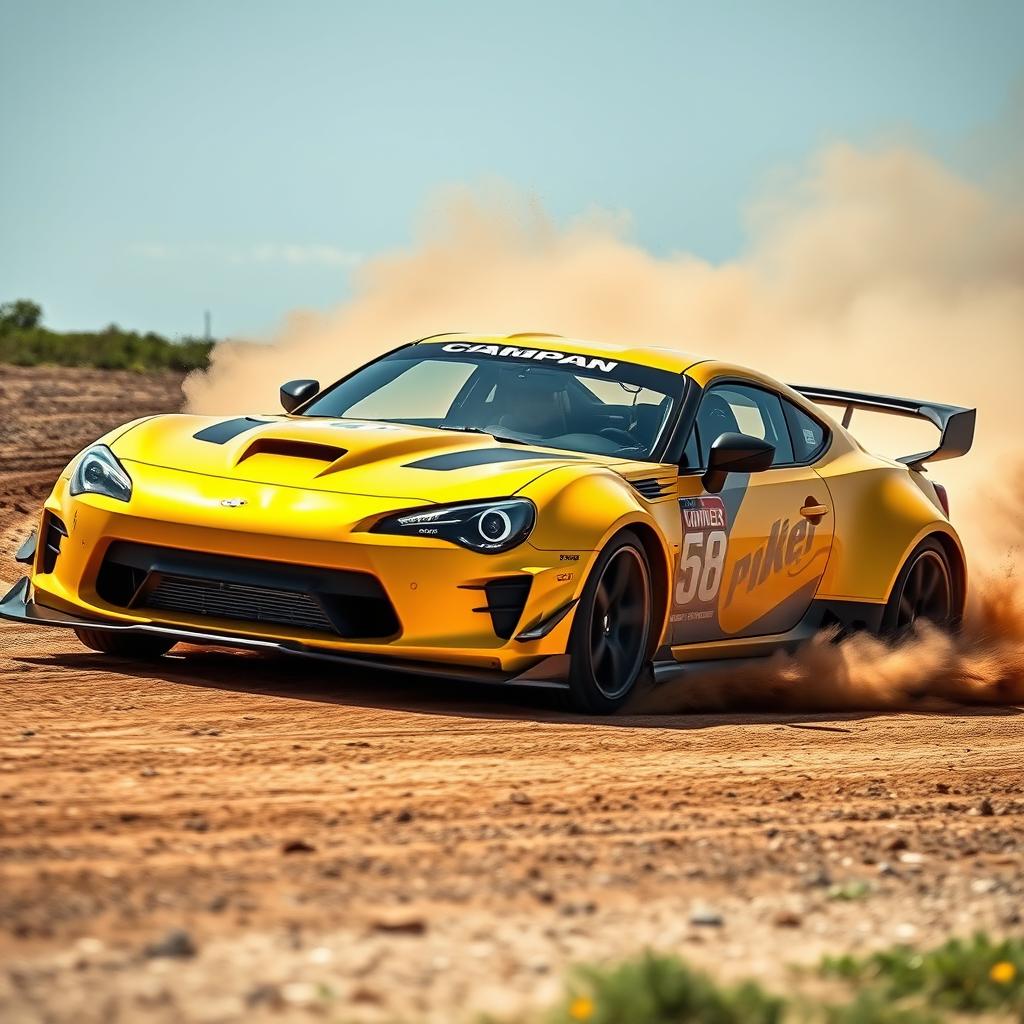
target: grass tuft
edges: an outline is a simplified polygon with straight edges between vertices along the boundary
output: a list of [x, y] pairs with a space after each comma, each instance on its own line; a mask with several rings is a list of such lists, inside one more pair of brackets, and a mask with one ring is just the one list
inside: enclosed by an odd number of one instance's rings
[[647, 953], [611, 969], [584, 968], [579, 971], [563, 1004], [555, 1009], [549, 1019], [551, 1024], [678, 1024], [697, 1021], [701, 1024], [778, 1024], [782, 1019], [784, 999], [766, 993], [757, 983], [747, 982], [732, 987], [721, 986], [704, 973], [695, 970], [676, 957]]
[[1003, 1011], [1024, 1013], [1024, 939], [1013, 937], [996, 942], [981, 933], [968, 940], [952, 939], [943, 945], [924, 953], [900, 947], [859, 958], [848, 956], [826, 959], [821, 967], [824, 974], [878, 990], [889, 1000], [899, 1000], [909, 996], [920, 996], [933, 1008], [963, 1012]]
[[810, 991], [798, 984], [784, 996], [776, 995], [754, 981], [726, 986], [674, 956], [649, 952], [611, 967], [584, 967], [576, 970], [560, 1003], [545, 1014], [523, 1019], [544, 1024], [945, 1024], [976, 1014], [986, 1021], [1024, 1021], [1024, 938], [993, 940], [981, 933], [968, 940], [955, 939], [923, 953], [902, 946], [861, 957], [845, 956], [823, 960], [818, 973], [833, 983], [825, 996], [817, 985]]

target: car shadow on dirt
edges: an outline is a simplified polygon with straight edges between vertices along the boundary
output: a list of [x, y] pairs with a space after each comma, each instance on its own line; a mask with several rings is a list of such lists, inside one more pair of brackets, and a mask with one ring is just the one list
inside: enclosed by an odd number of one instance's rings
[[[745, 724], [782, 725], [797, 729], [843, 733], [851, 731], [845, 724], [875, 717], [893, 710], [774, 712], [767, 710], [695, 711], [679, 714], [638, 714], [627, 711], [611, 717], [586, 717], [562, 709], [558, 691], [515, 686], [490, 685], [410, 675], [386, 670], [363, 670], [304, 660], [300, 662], [287, 656], [207, 648], [183, 647], [152, 661], [140, 663], [88, 652], [14, 657], [17, 662], [49, 667], [61, 666], [76, 674], [102, 672], [171, 684], [351, 707], [480, 720], [513, 720], [623, 728], [692, 730]], [[1022, 714], [1019, 708], [999, 706], [958, 706], [951, 710], [910, 709], [901, 713], [920, 715], [968, 715], [1013, 716]]]

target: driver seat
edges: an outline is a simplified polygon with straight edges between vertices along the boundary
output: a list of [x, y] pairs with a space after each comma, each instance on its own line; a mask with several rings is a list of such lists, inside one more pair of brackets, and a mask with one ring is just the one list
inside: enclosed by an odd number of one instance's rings
[[497, 419], [497, 425], [515, 432], [549, 438], [568, 433], [568, 394], [558, 381], [537, 379], [540, 375], [534, 374], [524, 377], [518, 373], [502, 381], [495, 395], [495, 412], [502, 410]]
[[703, 398], [697, 416], [697, 427], [702, 459], [702, 465], [706, 465], [711, 445], [722, 434], [728, 432], [741, 433], [734, 413], [728, 402], [719, 395], [712, 392]]

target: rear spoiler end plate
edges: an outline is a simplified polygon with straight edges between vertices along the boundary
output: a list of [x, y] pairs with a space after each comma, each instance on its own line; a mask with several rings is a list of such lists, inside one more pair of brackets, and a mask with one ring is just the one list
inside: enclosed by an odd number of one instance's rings
[[854, 410], [859, 409], [923, 419], [933, 424], [940, 432], [939, 443], [934, 450], [901, 457], [898, 461], [917, 471], [921, 471], [925, 463], [961, 457], [971, 449], [975, 431], [976, 409], [869, 393], [819, 387], [792, 385], [793, 389], [809, 400], [819, 404], [845, 407], [841, 425], [848, 428]]

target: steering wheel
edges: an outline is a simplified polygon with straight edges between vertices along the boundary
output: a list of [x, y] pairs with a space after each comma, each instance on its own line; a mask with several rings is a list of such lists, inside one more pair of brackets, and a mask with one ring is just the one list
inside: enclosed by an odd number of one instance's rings
[[639, 447], [637, 440], [625, 430], [613, 427], [605, 427], [598, 432], [600, 436], [605, 437], [614, 442], [622, 444], [627, 447]]

